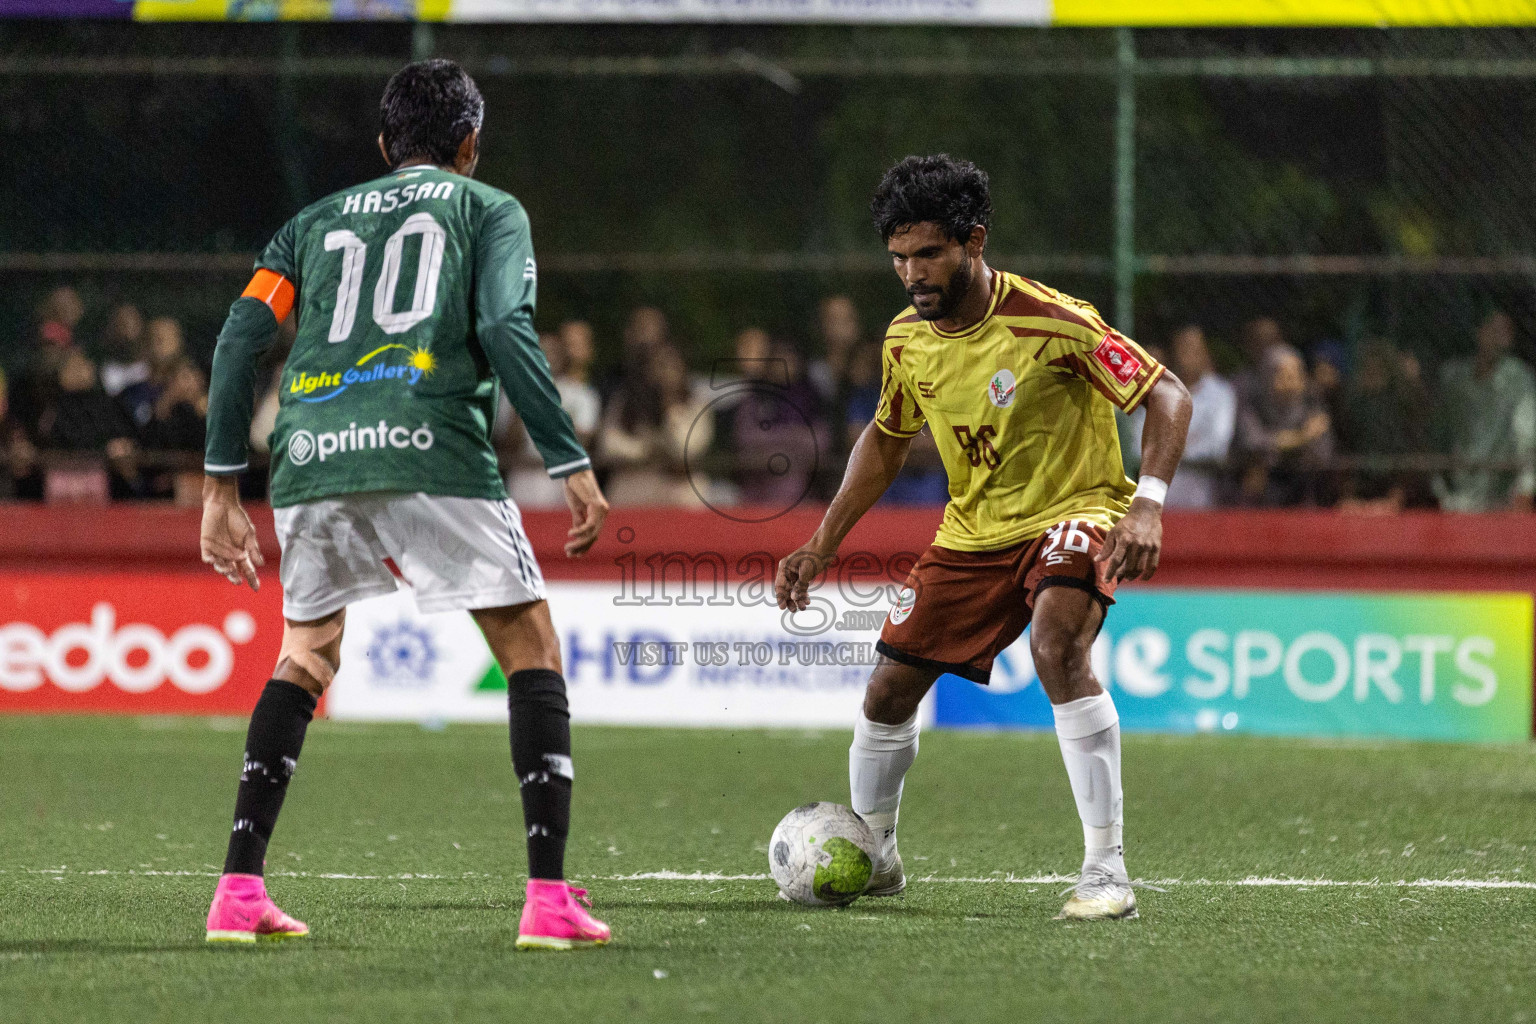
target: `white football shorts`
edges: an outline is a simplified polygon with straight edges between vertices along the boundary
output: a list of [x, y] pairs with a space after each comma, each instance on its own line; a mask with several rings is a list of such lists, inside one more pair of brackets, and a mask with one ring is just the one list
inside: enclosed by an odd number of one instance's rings
[[401, 580], [409, 586], [421, 613], [501, 607], [545, 599], [544, 581], [523, 528], [518, 507], [511, 501], [398, 492], [368, 492], [316, 500], [273, 510], [281, 551], [280, 578], [284, 593], [284, 617], [300, 622], [322, 618], [354, 602], [395, 591]]

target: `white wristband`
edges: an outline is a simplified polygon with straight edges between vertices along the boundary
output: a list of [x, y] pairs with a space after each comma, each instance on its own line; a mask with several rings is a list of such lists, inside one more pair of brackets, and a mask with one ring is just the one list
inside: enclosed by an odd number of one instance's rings
[[1149, 476], [1142, 476], [1139, 480], [1133, 498], [1145, 498], [1160, 505], [1164, 504], [1168, 489], [1168, 483], [1158, 478]]

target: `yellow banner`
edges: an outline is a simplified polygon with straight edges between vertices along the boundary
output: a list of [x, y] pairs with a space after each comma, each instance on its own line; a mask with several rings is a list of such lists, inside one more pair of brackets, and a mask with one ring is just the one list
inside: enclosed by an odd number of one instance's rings
[[404, 20], [484, 22], [566, 21], [571, 22], [790, 22], [1101, 26], [1274, 26], [1455, 27], [1536, 25], [1536, 0], [1053, 0], [877, 0], [856, 4], [819, 0], [678, 0], [670, 5], [638, 0], [136, 0], [133, 17], [143, 21]]
[[448, 19], [451, 0], [135, 0], [134, 19], [142, 21], [317, 21], [390, 20], [444, 21]]
[[1536, 25], [1536, 0], [1176, 0], [1055, 0], [1051, 24], [1069, 26], [1363, 26], [1368, 27], [1489, 26]]

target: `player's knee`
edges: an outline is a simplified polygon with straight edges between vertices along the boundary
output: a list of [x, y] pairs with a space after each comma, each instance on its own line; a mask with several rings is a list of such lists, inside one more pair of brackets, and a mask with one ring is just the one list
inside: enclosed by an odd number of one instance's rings
[[273, 677], [294, 683], [317, 697], [321, 696], [333, 681], [340, 666], [341, 639], [344, 620], [340, 614], [312, 622], [286, 621], [278, 664]]
[[547, 671], [559, 675], [563, 672], [559, 641], [557, 637], [551, 635], [547, 637], [536, 636], [530, 640], [504, 645], [503, 650], [497, 652], [498, 661], [504, 673], [510, 676], [525, 671]]
[[317, 698], [321, 697], [334, 679], [334, 675], [339, 669], [339, 658], [334, 661], [312, 651], [309, 658], [296, 658], [291, 655], [282, 657], [272, 677], [298, 685]]
[[1031, 635], [1031, 650], [1037, 674], [1043, 681], [1072, 680], [1086, 673], [1089, 667], [1089, 649], [1076, 638], [1049, 631], [1042, 631]]
[[896, 712], [894, 696], [889, 685], [876, 680], [871, 680], [866, 689], [863, 709], [865, 717], [871, 721], [884, 722], [890, 719]]
[[913, 693], [911, 687], [903, 686], [898, 680], [877, 672], [870, 680], [867, 686], [864, 704], [864, 716], [871, 721], [886, 724], [899, 724], [906, 721], [911, 717], [923, 695], [921, 691]]

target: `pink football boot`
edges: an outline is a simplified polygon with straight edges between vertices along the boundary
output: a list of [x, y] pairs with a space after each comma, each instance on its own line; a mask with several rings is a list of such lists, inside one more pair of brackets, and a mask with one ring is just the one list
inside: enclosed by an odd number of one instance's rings
[[579, 947], [602, 945], [609, 941], [611, 934], [609, 927], [592, 916], [582, 904], [591, 907], [585, 890], [572, 888], [564, 881], [530, 879], [527, 884], [526, 900], [516, 943], [516, 949], [568, 950]]
[[287, 915], [267, 896], [262, 876], [230, 873], [220, 877], [207, 919], [207, 942], [255, 943], [258, 939], [268, 941], [307, 937], [308, 925]]

